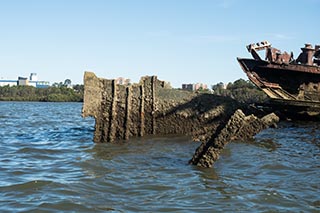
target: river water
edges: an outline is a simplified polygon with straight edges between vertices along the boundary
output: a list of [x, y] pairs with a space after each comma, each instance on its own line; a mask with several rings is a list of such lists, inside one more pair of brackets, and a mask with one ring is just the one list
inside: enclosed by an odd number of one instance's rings
[[81, 119], [81, 103], [42, 103], [20, 102], [0, 102], [0, 212], [320, 212], [320, 123], [280, 123], [278, 129], [268, 129], [257, 135], [255, 140], [244, 143], [229, 143], [218, 162], [210, 170], [186, 164], [199, 144], [185, 137], [150, 137], [133, 139], [125, 143], [113, 144], [93, 144], [94, 119]]

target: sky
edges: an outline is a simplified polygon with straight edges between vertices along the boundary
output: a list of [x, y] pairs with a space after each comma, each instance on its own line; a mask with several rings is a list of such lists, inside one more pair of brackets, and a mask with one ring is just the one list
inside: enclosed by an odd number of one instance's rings
[[107, 78], [128, 77], [134, 82], [138, 82], [141, 76], [150, 75], [157, 75], [160, 80], [169, 81], [175, 87], [181, 87], [181, 83], [205, 83], [210, 85], [222, 82], [226, 83], [235, 81], [240, 78], [247, 79], [236, 60], [237, 57], [252, 57], [246, 50], [246, 45], [257, 42], [267, 40], [275, 47], [288, 52], [293, 51], [296, 58], [305, 43], [320, 44], [319, 12], [320, 0], [270, 0], [266, 1], [248, 0], [50, 0], [0, 0], [0, 79], [15, 79], [19, 76], [28, 77], [31, 72], [37, 73], [39, 80], [54, 82], [62, 82], [66, 79], [71, 79], [73, 84], [82, 84], [84, 71], [92, 71], [99, 77]]

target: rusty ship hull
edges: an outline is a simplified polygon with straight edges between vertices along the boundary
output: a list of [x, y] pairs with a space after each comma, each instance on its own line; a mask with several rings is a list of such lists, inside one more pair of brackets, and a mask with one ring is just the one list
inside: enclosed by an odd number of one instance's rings
[[306, 114], [314, 116], [318, 116], [320, 113], [320, 66], [312, 62], [308, 63], [301, 63], [287, 57], [286, 61], [276, 59], [275, 57], [270, 56], [269, 59], [263, 60], [257, 55], [255, 50], [247, 47], [251, 52], [255, 59], [241, 58], [237, 58], [238, 61], [242, 69], [246, 74], [249, 80], [264, 92], [269, 98], [267, 104], [276, 109], [290, 113], [297, 113]]

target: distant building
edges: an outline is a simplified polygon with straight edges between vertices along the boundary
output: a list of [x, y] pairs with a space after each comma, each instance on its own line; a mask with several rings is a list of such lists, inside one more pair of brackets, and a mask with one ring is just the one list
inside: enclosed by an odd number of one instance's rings
[[201, 83], [197, 83], [195, 84], [194, 85], [194, 89], [195, 91], [201, 89], [203, 90], [208, 89], [206, 84]]
[[50, 86], [50, 82], [46, 81], [38, 81], [37, 74], [35, 73], [31, 73], [29, 79], [25, 77], [18, 77], [18, 80], [8, 80], [0, 79], [0, 86], [15, 86], [22, 85], [33, 86], [37, 88], [46, 88]]
[[115, 78], [116, 84], [121, 85], [129, 85], [131, 81], [130, 79], [126, 79], [122, 77], [120, 77], [116, 79]]
[[185, 90], [192, 91], [196, 91], [202, 89], [208, 89], [207, 85], [202, 83], [198, 83], [194, 84], [182, 84], [182, 89]]
[[22, 77], [18, 77], [18, 85], [29, 85], [29, 83], [28, 78]]
[[17, 81], [18, 80], [6, 80], [0, 79], [0, 86], [16, 86], [18, 84]]
[[184, 90], [193, 91], [194, 89], [193, 84], [182, 84], [182, 89]]
[[[50, 82], [46, 81], [36, 81], [35, 84], [37, 85], [34, 87], [39, 88], [48, 88], [50, 86]], [[35, 82], [30, 82], [30, 83], [34, 83]]]

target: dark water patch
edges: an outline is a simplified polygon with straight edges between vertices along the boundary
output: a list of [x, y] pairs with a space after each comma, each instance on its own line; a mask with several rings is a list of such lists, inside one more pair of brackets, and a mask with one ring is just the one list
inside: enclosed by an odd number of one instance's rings
[[25, 182], [25, 183], [18, 184], [2, 187], [0, 187], [0, 191], [11, 191], [15, 193], [18, 192], [22, 192], [30, 190], [38, 190], [47, 185], [53, 183], [49, 181], [34, 180], [34, 181]]

